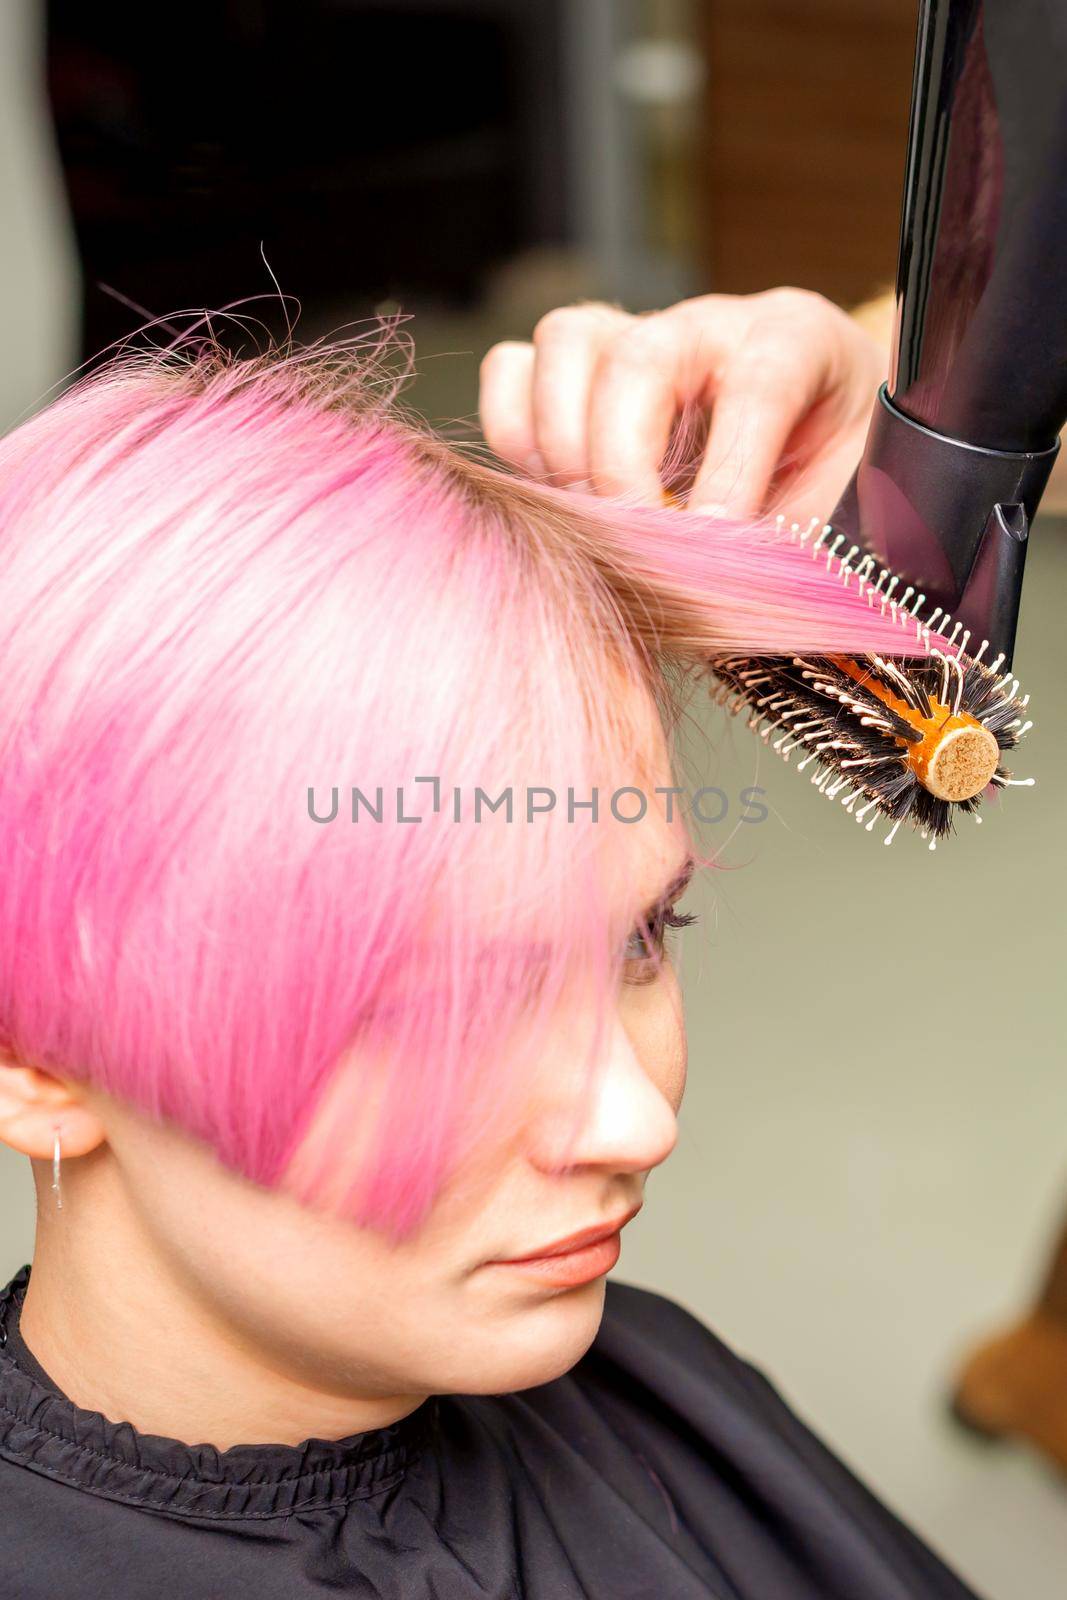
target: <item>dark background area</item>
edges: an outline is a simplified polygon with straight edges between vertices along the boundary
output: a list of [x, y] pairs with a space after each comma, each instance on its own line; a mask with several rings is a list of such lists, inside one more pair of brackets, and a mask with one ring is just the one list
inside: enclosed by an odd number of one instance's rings
[[48, 9], [48, 84], [59, 149], [86, 277], [83, 311], [84, 351], [96, 352], [130, 328], [130, 314], [98, 288], [102, 283], [160, 313], [192, 305], [224, 306], [266, 283], [259, 245], [280, 281], [312, 307], [344, 297], [368, 308], [395, 295], [430, 292], [460, 305], [478, 298], [487, 268], [538, 242], [562, 242], [561, 60], [558, 4], [341, 4], [331, 0], [191, 0], [180, 8], [124, 3], [88, 7], [76, 0], [53, 0]]
[[892, 280], [916, 12], [910, 0], [569, 0], [191, 0], [180, 6], [50, 0], [45, 9], [48, 97], [82, 273], [81, 357], [91, 358], [142, 320], [117, 295], [156, 315], [261, 296], [251, 310], [277, 335], [284, 321], [259, 251], [302, 310], [300, 333], [317, 335], [385, 305], [403, 308], [432, 316], [472, 316], [489, 303], [487, 330], [527, 336], [531, 320], [562, 298], [606, 297], [640, 310], [706, 289], [744, 293], [780, 282], [800, 283], [853, 305]]

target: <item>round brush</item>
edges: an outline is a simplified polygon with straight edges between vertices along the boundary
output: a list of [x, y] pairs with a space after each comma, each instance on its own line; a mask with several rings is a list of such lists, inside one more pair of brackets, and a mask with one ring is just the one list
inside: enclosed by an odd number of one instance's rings
[[[857, 596], [913, 625], [927, 655], [879, 656], [714, 656], [708, 664], [720, 684], [714, 698], [735, 714], [747, 709], [749, 725], [787, 762], [796, 751], [798, 771], [814, 765], [811, 780], [830, 800], [836, 800], [870, 831], [881, 816], [891, 824], [884, 842], [891, 843], [902, 821], [916, 827], [934, 850], [938, 839], [951, 832], [956, 811], [976, 814], [984, 796], [1006, 786], [1033, 784], [1032, 778], [1016, 779], [1001, 763], [1001, 754], [1014, 748], [1033, 724], [1024, 717], [1029, 696], [1019, 696], [1019, 680], [1003, 669], [1004, 652], [989, 660], [987, 639], [968, 656], [969, 634], [958, 622], [948, 635], [950, 620], [938, 607], [924, 620], [919, 616], [926, 597], [910, 588], [894, 599], [900, 580], [876, 565], [855, 546], [842, 558], [835, 553], [845, 536], [837, 535], [826, 554], [847, 587], [854, 578]], [[793, 524], [791, 535], [805, 545], [819, 525], [817, 519], [804, 530]], [[809, 547], [816, 556], [834, 529], [826, 523]]]

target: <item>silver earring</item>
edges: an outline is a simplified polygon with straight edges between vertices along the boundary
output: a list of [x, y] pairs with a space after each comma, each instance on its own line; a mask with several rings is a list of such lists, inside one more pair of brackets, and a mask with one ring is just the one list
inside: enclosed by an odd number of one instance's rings
[[62, 1209], [62, 1200], [60, 1182], [61, 1149], [60, 1124], [55, 1124], [54, 1132], [52, 1189], [56, 1196], [56, 1209]]

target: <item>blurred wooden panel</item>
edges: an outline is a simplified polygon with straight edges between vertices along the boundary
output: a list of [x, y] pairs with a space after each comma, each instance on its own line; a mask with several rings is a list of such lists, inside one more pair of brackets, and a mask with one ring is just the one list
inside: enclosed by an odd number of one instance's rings
[[917, 16], [917, 0], [708, 0], [699, 7], [709, 67], [703, 164], [705, 208], [704, 266], [710, 284], [720, 292], [749, 292], [785, 282], [816, 289], [841, 303], [857, 302], [894, 280]]

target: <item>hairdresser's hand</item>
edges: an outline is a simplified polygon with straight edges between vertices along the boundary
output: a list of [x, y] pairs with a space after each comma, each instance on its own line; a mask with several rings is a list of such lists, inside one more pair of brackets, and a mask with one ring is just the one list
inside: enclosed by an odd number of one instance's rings
[[480, 411], [484, 435], [497, 454], [534, 477], [658, 503], [663, 495], [660, 468], [676, 420], [686, 406], [710, 415], [710, 429], [689, 498], [689, 507], [741, 517], [778, 508], [797, 516], [829, 516], [860, 456], [878, 385], [886, 375], [888, 356], [878, 341], [822, 296], [791, 287], [747, 296], [708, 295], [684, 301], [665, 311], [635, 317], [605, 304], [589, 303], [552, 311], [537, 324], [531, 343], [507, 342], [492, 347], [481, 365]]

